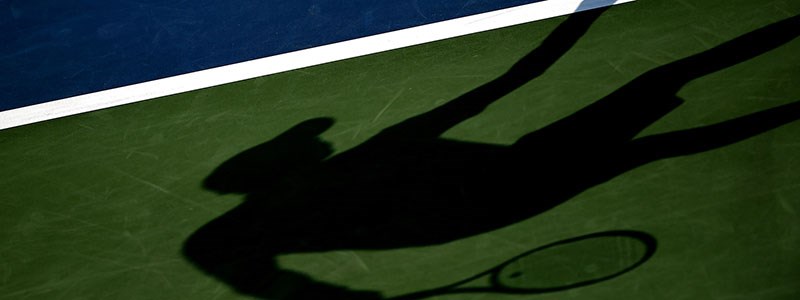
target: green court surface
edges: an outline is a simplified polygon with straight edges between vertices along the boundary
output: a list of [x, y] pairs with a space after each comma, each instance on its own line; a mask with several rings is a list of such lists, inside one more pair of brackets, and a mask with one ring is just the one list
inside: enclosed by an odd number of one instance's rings
[[[796, 299], [800, 294], [800, 125], [800, 84], [800, 42], [797, 21], [776, 32], [750, 35], [738, 44], [688, 62], [675, 63], [765, 26], [800, 14], [800, 2], [793, 0], [710, 0], [690, 1], [641, 0], [606, 10], [562, 57], [541, 75], [494, 102], [478, 114], [446, 130], [442, 137], [454, 143], [505, 150], [525, 135], [559, 121], [616, 91], [638, 76], [645, 83], [623, 90], [627, 103], [594, 117], [580, 129], [557, 125], [529, 148], [539, 163], [514, 163], [514, 158], [482, 159], [478, 169], [470, 170], [472, 161], [454, 153], [459, 179], [420, 173], [428, 181], [485, 183], [501, 190], [465, 196], [467, 202], [401, 204], [394, 194], [421, 194], [434, 202], [443, 188], [394, 185], [379, 180], [395, 178], [380, 172], [369, 174], [369, 159], [398, 164], [400, 160], [371, 157], [366, 141], [393, 125], [424, 114], [505, 73], [568, 18], [562, 17], [388, 52], [0, 131], [0, 299], [236, 299], [257, 296], [280, 298], [281, 293], [246, 290], [261, 275], [278, 273], [275, 285], [331, 291], [330, 298], [385, 299], [443, 287], [478, 275], [524, 253], [534, 253], [533, 261], [500, 273], [534, 282], [534, 289], [521, 292], [498, 288], [462, 293], [421, 293], [429, 299]], [[335, 122], [320, 135], [344, 161], [358, 161], [362, 166], [337, 178], [291, 179], [285, 185], [316, 184], [336, 190], [341, 182], [349, 184], [348, 194], [372, 199], [368, 210], [340, 197], [303, 198], [300, 204], [271, 203], [266, 191], [220, 194], [208, 187], [215, 169], [222, 172], [223, 189], [264, 181], [264, 186], [276, 182], [260, 166], [265, 161], [245, 151], [281, 135], [303, 121], [324, 117]], [[615, 123], [641, 119], [675, 94], [685, 101], [638, 133], [617, 133], [666, 138], [643, 146], [655, 154], [637, 167], [614, 164], [637, 159], [613, 151]], [[282, 232], [274, 241], [298, 246], [266, 246], [264, 258], [243, 250], [241, 260], [251, 266], [215, 265], [216, 255], [234, 255], [245, 242], [227, 242], [222, 238], [259, 235], [269, 244], [271, 231]], [[244, 215], [242, 232], [202, 231], [214, 219], [239, 221], [228, 212], [245, 202], [257, 202]], [[413, 171], [441, 171], [434, 166], [451, 166], [447, 154], [420, 152], [408, 166]], [[401, 156], [416, 150], [414, 133], [391, 141], [410, 141], [390, 149]], [[206, 234], [213, 237], [199, 244], [219, 242], [207, 253], [185, 244], [188, 239]], [[277, 151], [293, 159], [323, 143], [307, 143]], [[371, 233], [360, 241], [346, 230], [361, 230], [360, 223]], [[669, 66], [652, 78], [639, 76], [659, 66]], [[474, 204], [491, 216], [491, 222], [470, 218], [480, 216]], [[403, 218], [387, 222], [398, 206]], [[389, 228], [386, 234], [372, 228], [374, 223]], [[569, 155], [553, 150], [569, 144]], [[233, 164], [234, 175], [222, 171]], [[342, 218], [317, 215], [326, 211]]]

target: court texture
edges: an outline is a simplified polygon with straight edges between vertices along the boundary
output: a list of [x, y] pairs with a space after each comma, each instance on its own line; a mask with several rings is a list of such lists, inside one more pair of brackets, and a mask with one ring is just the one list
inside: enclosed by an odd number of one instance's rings
[[313, 1], [59, 1], [0, 1], [0, 75], [0, 299], [788, 299], [800, 298], [800, 38], [799, 0], [698, 0], [396, 1], [392, 3]]

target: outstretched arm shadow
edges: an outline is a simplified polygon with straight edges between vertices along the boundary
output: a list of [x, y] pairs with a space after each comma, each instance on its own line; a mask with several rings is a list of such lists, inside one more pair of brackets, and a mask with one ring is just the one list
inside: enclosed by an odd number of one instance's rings
[[640, 138], [633, 141], [632, 146], [635, 149], [631, 152], [636, 154], [637, 163], [641, 164], [659, 159], [694, 154], [723, 147], [738, 142], [800, 119], [800, 100], [791, 103], [719, 123], [702, 127], [654, 135]]
[[[678, 61], [646, 73], [621, 89], [609, 97], [625, 97], [631, 94], [644, 93], [660, 88], [663, 94], [673, 95], [684, 85], [694, 79], [720, 70], [755, 57], [789, 42], [800, 35], [800, 16], [795, 16], [758, 29], [699, 54]], [[794, 102], [716, 124], [690, 129], [642, 137], [634, 140], [631, 146], [637, 164], [665, 158], [698, 153], [726, 146], [757, 135], [791, 122], [800, 119], [800, 102]]]
[[494, 102], [541, 75], [577, 43], [580, 38], [588, 31], [591, 26], [609, 7], [605, 7], [573, 14], [564, 21], [545, 38], [537, 48], [527, 54], [511, 67], [508, 71], [497, 78], [470, 91], [428, 112], [412, 117], [381, 132], [377, 137], [384, 138], [396, 138], [421, 140], [437, 138], [446, 131], [461, 122], [477, 115]]
[[[554, 140], [564, 142], [563, 137], [569, 137], [567, 143], [576, 146], [589, 146], [616, 145], [628, 143], [640, 132], [684, 102], [675, 95], [684, 85], [693, 80], [748, 60], [785, 44], [800, 35], [800, 16], [794, 16], [743, 35], [706, 51], [648, 71], [604, 98], [557, 122], [522, 138], [514, 145], [519, 148], [538, 146]], [[658, 159], [701, 152], [721, 147], [756, 135], [798, 119], [798, 103], [793, 103], [747, 116], [710, 126], [634, 139], [632, 145], [635, 164], [627, 166], [628, 169]]]

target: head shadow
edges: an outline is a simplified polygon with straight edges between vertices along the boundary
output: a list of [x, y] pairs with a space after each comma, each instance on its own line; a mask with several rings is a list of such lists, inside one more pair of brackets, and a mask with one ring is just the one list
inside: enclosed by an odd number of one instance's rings
[[243, 152], [222, 164], [203, 182], [206, 188], [221, 193], [241, 193], [247, 198], [242, 204], [199, 229], [184, 243], [184, 255], [199, 268], [248, 295], [273, 299], [382, 299], [373, 291], [357, 291], [323, 282], [277, 266], [274, 258], [280, 254], [352, 249], [391, 249], [441, 244], [498, 229], [535, 216], [566, 201], [581, 192], [649, 162], [716, 149], [754, 136], [800, 118], [800, 101], [711, 125], [637, 138], [637, 134], [683, 103], [675, 93], [689, 81], [753, 58], [794, 39], [800, 30], [800, 17], [796, 16], [753, 31], [709, 50], [648, 71], [600, 100], [542, 129], [527, 134], [510, 146], [465, 142], [440, 138], [447, 129], [482, 112], [487, 106], [542, 74], [574, 45], [606, 8], [572, 15], [559, 25], [541, 44], [514, 64], [506, 73], [434, 109], [391, 126], [354, 148], [333, 156], [330, 147], [317, 136], [333, 124], [332, 118], [317, 118], [299, 124], [278, 137]]
[[240, 153], [226, 161], [212, 172], [203, 182], [203, 188], [221, 194], [246, 194], [269, 189], [283, 178], [292, 174], [313, 168], [334, 152], [327, 142], [320, 140], [319, 135], [334, 125], [334, 119], [321, 117], [307, 120], [296, 125], [271, 140]]

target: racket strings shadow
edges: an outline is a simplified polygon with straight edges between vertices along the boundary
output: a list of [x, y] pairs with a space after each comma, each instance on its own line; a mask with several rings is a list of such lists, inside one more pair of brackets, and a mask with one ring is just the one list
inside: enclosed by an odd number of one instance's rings
[[694, 56], [654, 69], [593, 104], [549, 126], [526, 135], [509, 147], [443, 139], [439, 136], [454, 125], [479, 114], [493, 102], [540, 75], [573, 46], [605, 9], [571, 15], [532, 52], [524, 57], [504, 75], [437, 108], [386, 129], [359, 146], [331, 157], [331, 147], [317, 137], [334, 123], [332, 119], [322, 118], [305, 121], [278, 137], [241, 153], [216, 169], [204, 182], [205, 187], [216, 192], [246, 194], [245, 202], [197, 230], [184, 244], [184, 255], [198, 267], [245, 294], [269, 299], [382, 299], [377, 292], [353, 290], [323, 282], [276, 266], [275, 257], [282, 254], [357, 249], [390, 249], [441, 244], [488, 232], [528, 219], [570, 199], [574, 195], [639, 166], [659, 159], [711, 150], [744, 140], [800, 118], [800, 101], [714, 125], [634, 139], [638, 133], [683, 103], [674, 94], [689, 81], [747, 60], [793, 40], [798, 34], [798, 16], [773, 24]]

